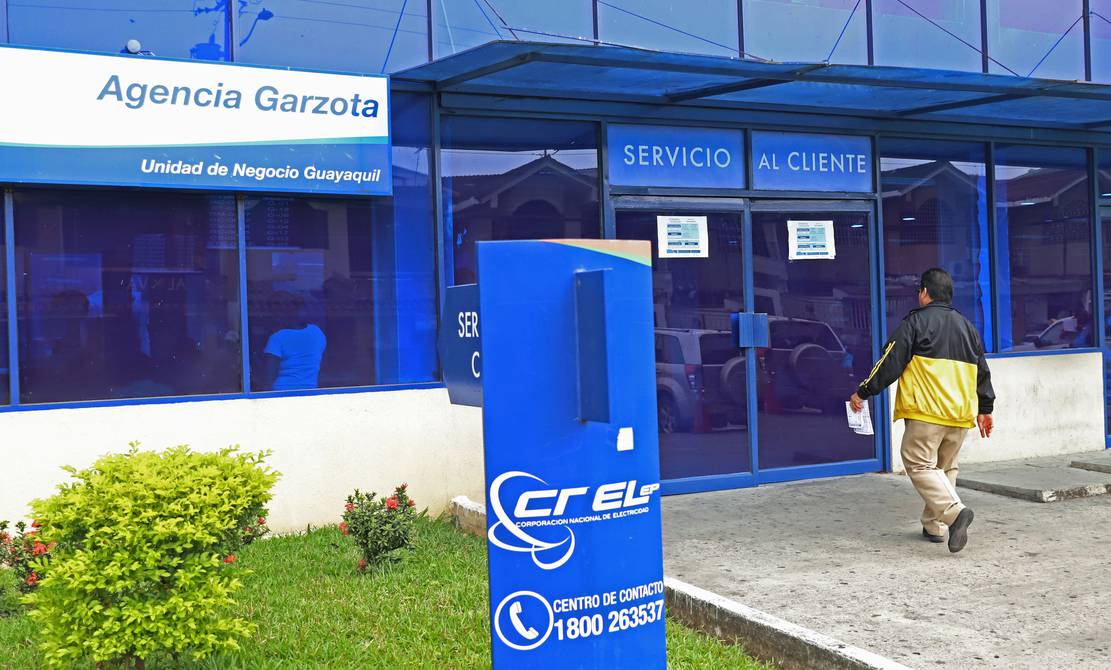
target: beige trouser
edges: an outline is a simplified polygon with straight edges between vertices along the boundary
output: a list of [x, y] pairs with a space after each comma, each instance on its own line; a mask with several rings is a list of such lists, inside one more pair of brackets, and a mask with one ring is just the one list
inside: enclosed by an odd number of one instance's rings
[[934, 424], [916, 420], [906, 419], [901, 448], [902, 461], [915, 488], [926, 504], [920, 520], [926, 531], [934, 535], [943, 535], [964, 507], [955, 488], [958, 473], [957, 458], [968, 429]]

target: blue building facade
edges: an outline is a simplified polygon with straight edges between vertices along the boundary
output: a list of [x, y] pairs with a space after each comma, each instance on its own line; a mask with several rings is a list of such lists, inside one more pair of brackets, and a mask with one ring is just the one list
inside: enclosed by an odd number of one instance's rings
[[[391, 76], [392, 195], [355, 197], [140, 187], [93, 188], [14, 177], [3, 186], [0, 291], [0, 417], [31, 411], [435, 389], [442, 387], [435, 344], [440, 297], [445, 286], [475, 281], [477, 241], [557, 237], [652, 240], [661, 469], [667, 492], [677, 493], [817, 476], [891, 470], [893, 432], [880, 417], [875, 437], [846, 431], [843, 402], [915, 299], [917, 274], [936, 265], [954, 274], [957, 307], [979, 327], [1006, 390], [1036, 387], [1053, 400], [1089, 409], [1106, 406], [1104, 356], [1110, 336], [1103, 266], [1111, 230], [1111, 0], [702, 0], [685, 4], [662, 0], [96, 0], [0, 0], [0, 42], [19, 47]], [[316, 326], [327, 338], [314, 374], [283, 386], [273, 378], [274, 338], [294, 322]], [[1103, 409], [1086, 432], [1062, 437], [1038, 454], [1105, 447]], [[768, 314], [767, 341], [737, 342], [730, 324], [735, 314]], [[798, 228], [827, 231], [832, 243], [811, 259], [797, 253]], [[690, 238], [686, 257], [670, 248], [667, 230]], [[1005, 441], [1041, 441], [1035, 429], [1017, 428]], [[1084, 387], [1079, 400], [1058, 390], [1064, 382]], [[883, 398], [871, 408], [877, 418], [889, 411]]]

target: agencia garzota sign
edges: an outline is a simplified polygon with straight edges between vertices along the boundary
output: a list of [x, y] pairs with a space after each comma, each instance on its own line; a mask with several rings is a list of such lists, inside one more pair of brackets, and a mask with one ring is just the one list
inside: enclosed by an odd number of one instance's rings
[[0, 111], [0, 181], [278, 191], [384, 196], [391, 192], [388, 77], [360, 76], [136, 57], [98, 55], [4, 47], [0, 49], [0, 84], [9, 95]]

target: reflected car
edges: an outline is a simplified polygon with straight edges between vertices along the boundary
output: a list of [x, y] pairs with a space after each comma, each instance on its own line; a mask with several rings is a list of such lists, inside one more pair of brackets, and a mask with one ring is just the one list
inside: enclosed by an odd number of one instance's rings
[[736, 346], [732, 333], [727, 331], [692, 329], [656, 328], [655, 335], [658, 425], [661, 434], [686, 431], [703, 432], [732, 425], [745, 425], [744, 380], [743, 365], [739, 375], [733, 368], [728, 375], [724, 369], [727, 364], [743, 356], [742, 350]]
[[856, 389], [858, 382], [854, 373], [854, 358], [830, 326], [822, 321], [769, 316], [770, 348], [757, 349], [757, 370], [761, 390], [760, 397], [762, 408], [770, 412], [785, 409], [813, 408], [826, 413], [843, 413], [845, 402]]
[[1041, 324], [1033, 331], [1026, 334], [1023, 342], [1013, 346], [1010, 351], [1050, 350], [1067, 348], [1071, 347], [1078, 335], [1078, 321], [1075, 315], [1063, 318], [1052, 320], [1045, 324]]

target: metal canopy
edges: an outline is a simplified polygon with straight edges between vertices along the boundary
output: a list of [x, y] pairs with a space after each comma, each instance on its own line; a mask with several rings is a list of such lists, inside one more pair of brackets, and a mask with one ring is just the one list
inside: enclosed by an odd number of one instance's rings
[[627, 47], [504, 41], [491, 43], [393, 75], [395, 79], [426, 84], [441, 92], [476, 93], [583, 100], [621, 101], [692, 106], [821, 113], [869, 117], [1072, 129], [1099, 133], [1111, 131], [1111, 86], [999, 75], [912, 68], [852, 65], [761, 62], [722, 57], [648, 51]]

